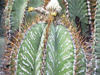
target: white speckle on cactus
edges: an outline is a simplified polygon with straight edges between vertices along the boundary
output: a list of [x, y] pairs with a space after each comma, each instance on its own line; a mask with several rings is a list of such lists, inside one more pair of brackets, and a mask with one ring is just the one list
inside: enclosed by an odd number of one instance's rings
[[22, 70], [30, 75], [29, 71], [19, 64], [19, 66]]
[[58, 2], [58, 0], [51, 0], [46, 7], [46, 10], [56, 12], [60, 13], [62, 8], [61, 7]]
[[28, 64], [24, 61], [21, 62], [26, 66], [29, 66], [29, 64]]

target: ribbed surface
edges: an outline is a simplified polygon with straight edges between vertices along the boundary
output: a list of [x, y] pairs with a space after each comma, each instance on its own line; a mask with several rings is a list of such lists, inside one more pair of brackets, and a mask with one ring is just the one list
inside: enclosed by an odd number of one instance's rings
[[74, 49], [73, 44], [71, 40], [70, 35], [66, 28], [60, 25], [56, 27], [56, 67], [57, 71], [56, 71], [55, 75], [72, 75], [74, 71], [73, 68], [75, 56], [74, 58]]
[[88, 19], [87, 14], [87, 9], [86, 2], [83, 0], [67, 0], [68, 2], [69, 16], [70, 20], [74, 22], [75, 24], [75, 18], [77, 17], [81, 20], [78, 20], [82, 23], [80, 24], [82, 29], [82, 33], [85, 33], [87, 30]]
[[95, 73], [96, 75], [100, 75], [100, 0], [97, 0], [97, 4], [96, 9], [98, 10], [96, 10], [95, 23], [95, 41], [94, 39], [95, 43], [95, 65], [96, 69]]
[[28, 5], [29, 0], [14, 0], [14, 4], [12, 9], [10, 17], [11, 21], [10, 21], [13, 32], [14, 31], [18, 30], [16, 29], [21, 29], [21, 25], [23, 22], [24, 15], [26, 10], [26, 8]]
[[29, 30], [28, 33], [26, 35], [24, 40], [23, 41], [19, 50], [17, 61], [18, 61], [17, 64], [17, 73], [16, 71], [17, 75], [23, 75], [21, 74], [28, 75], [33, 75], [34, 74], [35, 75], [35, 70], [36, 72], [35, 66], [36, 56], [40, 42], [40, 39], [42, 35], [43, 27], [44, 29], [44, 24], [40, 24], [38, 25], [37, 25], [31, 28], [30, 32]]

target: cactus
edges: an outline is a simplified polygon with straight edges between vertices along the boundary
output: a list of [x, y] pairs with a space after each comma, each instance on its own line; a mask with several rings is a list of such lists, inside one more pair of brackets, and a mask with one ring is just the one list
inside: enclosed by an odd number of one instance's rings
[[[8, 4], [6, 8], [5, 7], [5, 11], [7, 11], [7, 15], [5, 20], [6, 30], [6, 41], [5, 52], [2, 69], [4, 73], [4, 75], [8, 74], [11, 75], [98, 75], [100, 74], [99, 69], [100, 71], [99, 55], [100, 51], [99, 50], [99, 21], [99, 13], [100, 9], [99, 8], [100, 4], [100, 0], [93, 0], [95, 1], [87, 0], [54, 0], [56, 1], [50, 0], [44, 0], [44, 6], [42, 1], [38, 4], [34, 5], [40, 1], [40, 0], [34, 1], [36, 0], [24, 0], [26, 1], [18, 0], [8, 0]], [[30, 8], [27, 10], [28, 6]]]
[[98, 0], [97, 3], [96, 10], [97, 8], [95, 15], [96, 13], [95, 18], [95, 30], [94, 39], [95, 43], [94, 41], [95, 45], [94, 48], [95, 52], [94, 50], [95, 56], [95, 65], [96, 69], [95, 74], [98, 75], [100, 74], [99, 69], [100, 71], [100, 61], [99, 63], [100, 59], [100, 41], [99, 37], [100, 33], [100, 26], [99, 21], [100, 17], [99, 19], [100, 12], [99, 14], [100, 8], [99, 10], [100, 4], [99, 5], [100, 1], [100, 0]]
[[[61, 25], [55, 26], [52, 24], [49, 29], [49, 25], [44, 26], [46, 25], [43, 23], [41, 23], [34, 26], [32, 26], [24, 36], [24, 38], [22, 42], [21, 40], [21, 44], [17, 50], [18, 50], [18, 55], [12, 56], [12, 58], [10, 64], [11, 74], [15, 74], [19, 75], [21, 74], [28, 75], [37, 74], [35, 75], [42, 74], [58, 75], [65, 74], [70, 74], [70, 75], [75, 73], [81, 75], [86, 73], [86, 60], [84, 55], [84, 51], [80, 48], [77, 48], [81, 50], [79, 51], [78, 52], [76, 48], [74, 48], [74, 44], [71, 34], [66, 27]], [[78, 67], [80, 67], [83, 66], [82, 68], [78, 69]], [[17, 62], [13, 62], [17, 60]], [[16, 65], [17, 63], [17, 67], [16, 69]], [[13, 48], [16, 49], [16, 48], [17, 47]], [[13, 52], [16, 53], [16, 51]], [[83, 60], [80, 60], [81, 59]]]
[[[85, 29], [88, 29], [86, 28], [86, 25], [88, 22], [87, 20], [89, 19], [87, 18], [87, 6], [86, 6], [86, 2], [83, 0], [80, 1], [80, 0], [67, 0], [68, 1], [69, 15], [71, 20], [73, 20], [76, 23], [77, 26], [77, 23], [75, 21], [77, 19], [78, 16], [80, 18], [81, 24], [83, 29], [82, 31], [84, 33], [86, 30]], [[84, 28], [85, 28], [85, 29]]]

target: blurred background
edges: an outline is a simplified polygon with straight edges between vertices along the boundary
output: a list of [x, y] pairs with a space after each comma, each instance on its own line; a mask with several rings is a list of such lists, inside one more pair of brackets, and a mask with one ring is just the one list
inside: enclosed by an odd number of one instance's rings
[[0, 0], [0, 67], [1, 67], [3, 55], [4, 53], [4, 42], [5, 44], [4, 34], [5, 30], [4, 32], [4, 24], [3, 11], [6, 5], [6, 1], [8, 0]]

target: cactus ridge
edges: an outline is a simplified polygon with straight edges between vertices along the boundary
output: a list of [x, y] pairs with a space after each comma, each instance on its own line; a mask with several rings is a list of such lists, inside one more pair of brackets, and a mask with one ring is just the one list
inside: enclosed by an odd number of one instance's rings
[[95, 27], [94, 32], [95, 30], [94, 37], [94, 41], [97, 41], [95, 42], [94, 43], [94, 49], [95, 51], [94, 52], [95, 56], [94, 54], [95, 58], [95, 65], [96, 71], [95, 69], [95, 74], [98, 75], [100, 74], [99, 69], [100, 71], [100, 61], [99, 63], [100, 59], [100, 42], [98, 41], [100, 41], [99, 37], [100, 33], [100, 26], [99, 21], [99, 17], [100, 13], [99, 15], [100, 9], [99, 10], [100, 4], [100, 0], [97, 0], [97, 4], [96, 9], [97, 9], [95, 13], [96, 14], [95, 17]]

